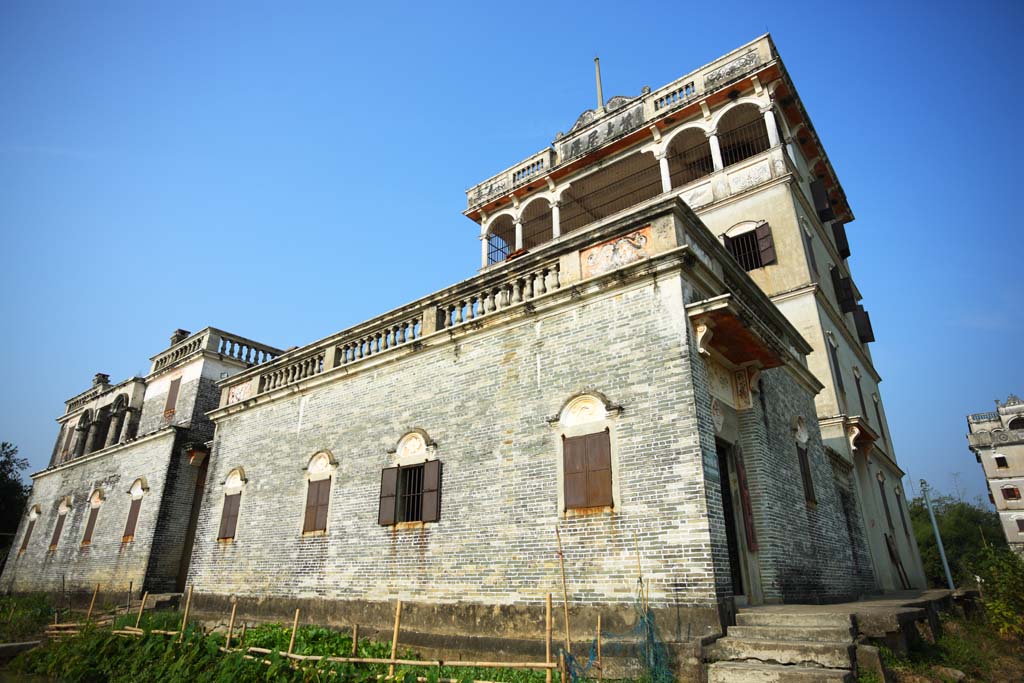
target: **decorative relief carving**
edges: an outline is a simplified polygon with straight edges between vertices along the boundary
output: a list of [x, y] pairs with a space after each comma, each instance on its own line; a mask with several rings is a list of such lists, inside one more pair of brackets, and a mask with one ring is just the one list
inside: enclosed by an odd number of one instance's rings
[[397, 452], [398, 458], [402, 460], [425, 458], [427, 454], [427, 445], [423, 436], [418, 432], [411, 432], [402, 438], [398, 445]]
[[700, 207], [709, 204], [713, 201], [713, 193], [710, 183], [706, 183], [687, 191], [682, 194], [682, 198], [685, 203], [692, 208]]
[[495, 196], [505, 194], [509, 188], [509, 180], [507, 175], [503, 175], [488, 180], [474, 188], [469, 197], [469, 205], [474, 206], [485, 202]]
[[752, 68], [760, 63], [760, 58], [756, 48], [736, 58], [724, 65], [710, 72], [704, 76], [705, 89], [708, 89], [732, 80], [736, 77]]
[[572, 400], [563, 410], [560, 421], [563, 426], [573, 426], [602, 420], [607, 417], [607, 411], [602, 401], [593, 395], [582, 395]]
[[707, 322], [700, 322], [696, 327], [697, 342], [699, 354], [710, 357], [710, 341], [714, 334], [713, 329]]
[[752, 405], [749, 383], [746, 368], [733, 372], [733, 380], [736, 407], [740, 410], [750, 409]]
[[720, 434], [724, 425], [725, 417], [718, 399], [713, 398], [711, 405], [711, 412], [716, 433], [716, 434]]
[[581, 255], [583, 277], [588, 278], [640, 260], [649, 256], [647, 246], [650, 241], [651, 230], [650, 225], [625, 235], [584, 250]]
[[250, 397], [251, 389], [251, 382], [247, 382], [242, 384], [231, 386], [229, 389], [227, 403], [229, 405], [246, 400]]
[[770, 168], [766, 162], [762, 162], [743, 170], [729, 176], [729, 184], [731, 192], [734, 194], [771, 180], [771, 175]]
[[712, 396], [727, 405], [735, 408], [735, 397], [731, 372], [722, 365], [713, 359], [709, 359], [706, 364], [708, 371], [709, 390]]
[[590, 124], [597, 122], [599, 118], [596, 112], [589, 110], [581, 115], [573, 127], [573, 131], [578, 131], [558, 141], [559, 157], [563, 161], [586, 153], [602, 145], [609, 140], [621, 136], [638, 128], [644, 124], [643, 105], [642, 101], [638, 101], [634, 106], [622, 107], [623, 111], [612, 115], [606, 114], [603, 121], [587, 130], [583, 130]]

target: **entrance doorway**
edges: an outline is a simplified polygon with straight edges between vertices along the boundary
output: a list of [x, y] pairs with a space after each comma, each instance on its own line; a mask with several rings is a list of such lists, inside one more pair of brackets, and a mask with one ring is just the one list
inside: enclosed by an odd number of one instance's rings
[[737, 452], [734, 446], [726, 442], [716, 439], [720, 477], [720, 487], [730, 569], [730, 581], [736, 606], [761, 603], [761, 599], [757, 576], [751, 572], [756, 572], [756, 558], [747, 546], [746, 522], [742, 507], [740, 480], [736, 460]]

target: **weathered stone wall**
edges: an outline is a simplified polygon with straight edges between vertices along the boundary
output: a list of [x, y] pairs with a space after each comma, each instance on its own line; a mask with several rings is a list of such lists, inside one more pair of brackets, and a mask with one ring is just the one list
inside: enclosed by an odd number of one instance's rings
[[[86, 457], [35, 477], [29, 507], [38, 504], [41, 510], [25, 553], [18, 554], [28, 523], [26, 514], [15, 537], [14, 548], [0, 579], [0, 591], [60, 591], [63, 587], [70, 591], [91, 591], [98, 582], [104, 591], [126, 591], [130, 580], [136, 590], [141, 590], [153, 542], [153, 533], [167, 482], [168, 467], [175, 438], [174, 429], [110, 450], [95, 457]], [[141, 505], [134, 541], [124, 544], [122, 540], [131, 501], [128, 489], [138, 477], [145, 477], [150, 488]], [[90, 509], [89, 498], [96, 488], [102, 489], [106, 499], [99, 510], [90, 546], [81, 546]], [[48, 551], [60, 501], [65, 495], [73, 498], [56, 550]]]
[[[658, 607], [701, 606], [717, 619], [716, 579], [686, 337], [683, 281], [676, 276], [589, 298], [561, 309], [471, 335], [386, 366], [228, 416], [219, 422], [189, 580], [202, 593], [321, 598], [378, 602], [396, 598], [418, 602], [541, 603], [546, 592], [558, 592], [559, 578], [554, 528], [561, 528], [571, 601], [631, 605], [636, 585], [635, 537], [651, 584], [650, 601]], [[585, 389], [597, 390], [624, 409], [611, 428], [619, 493], [614, 512], [564, 518], [558, 508], [558, 435], [549, 421], [573, 395]], [[441, 522], [400, 530], [376, 525], [380, 475], [401, 435], [420, 427], [437, 442], [437, 453], [444, 466]], [[303, 468], [315, 452], [329, 449], [338, 463], [333, 477], [327, 535], [317, 537], [300, 535], [306, 490]], [[236, 540], [230, 544], [215, 540], [224, 496], [220, 484], [234, 467], [244, 467], [248, 482], [243, 489]], [[705, 634], [712, 626], [704, 623], [676, 625], [689, 637]]]

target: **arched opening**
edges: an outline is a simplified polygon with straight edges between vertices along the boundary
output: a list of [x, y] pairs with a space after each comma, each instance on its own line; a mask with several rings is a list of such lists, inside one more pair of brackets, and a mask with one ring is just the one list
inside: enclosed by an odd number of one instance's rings
[[92, 421], [90, 412], [87, 410], [81, 415], [76, 428], [76, 440], [71, 457], [80, 457], [85, 454], [86, 444], [89, 428]]
[[514, 221], [510, 215], [504, 215], [495, 219], [490, 225], [487, 236], [488, 246], [488, 265], [504, 261], [512, 253], [515, 242], [515, 226]]
[[553, 233], [552, 214], [549, 202], [543, 198], [537, 198], [525, 206], [521, 216], [521, 220], [523, 231], [523, 247], [528, 250], [536, 247], [553, 239]]
[[110, 433], [107, 440], [108, 445], [114, 445], [119, 443], [122, 439], [122, 435], [127, 433], [127, 398], [125, 394], [120, 394], [115, 400], [111, 409], [111, 422]]
[[743, 104], [735, 107], [726, 112], [718, 124], [718, 138], [724, 167], [731, 165], [769, 149], [770, 145], [764, 119], [758, 107], [752, 104]]
[[1017, 417], [1011, 420], [1008, 424], [1008, 429], [1013, 430], [1024, 430], [1024, 416], [1020, 417]]
[[680, 187], [712, 173], [714, 168], [710, 145], [706, 135], [703, 130], [696, 128], [690, 128], [676, 135], [671, 141], [667, 150], [670, 170], [671, 185], [673, 188]]
[[95, 429], [91, 431], [93, 435], [88, 446], [88, 452], [93, 452], [104, 449], [110, 424], [111, 416], [109, 406], [98, 409], [97, 413]]
[[636, 153], [613, 163], [592, 174], [572, 182], [570, 188], [563, 193], [560, 214], [561, 233], [565, 234], [661, 194], [662, 190], [659, 165], [654, 156], [648, 153]]

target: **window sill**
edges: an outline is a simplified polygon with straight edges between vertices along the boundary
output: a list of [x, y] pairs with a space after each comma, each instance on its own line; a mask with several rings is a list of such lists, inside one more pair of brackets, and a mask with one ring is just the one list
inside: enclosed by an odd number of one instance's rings
[[326, 536], [327, 534], [326, 528], [322, 530], [303, 531], [301, 535], [303, 537], [313, 537]]
[[422, 521], [407, 521], [403, 522], [398, 522], [392, 525], [390, 525], [393, 531], [412, 530], [421, 530], [426, 528], [427, 523]]
[[80, 544], [80, 549], [84, 549], [83, 550], [87, 548], [91, 545], [91, 541], [85, 541]]
[[133, 534], [132, 536], [124, 536], [122, 539], [122, 544], [125, 544], [133, 542], [134, 538]]
[[564, 510], [562, 514], [563, 519], [597, 516], [614, 513], [614, 506], [594, 506], [596, 507], [572, 508]]
[[234, 537], [226, 537], [222, 538], [217, 539], [218, 544], [225, 545], [230, 545], [234, 543]]

